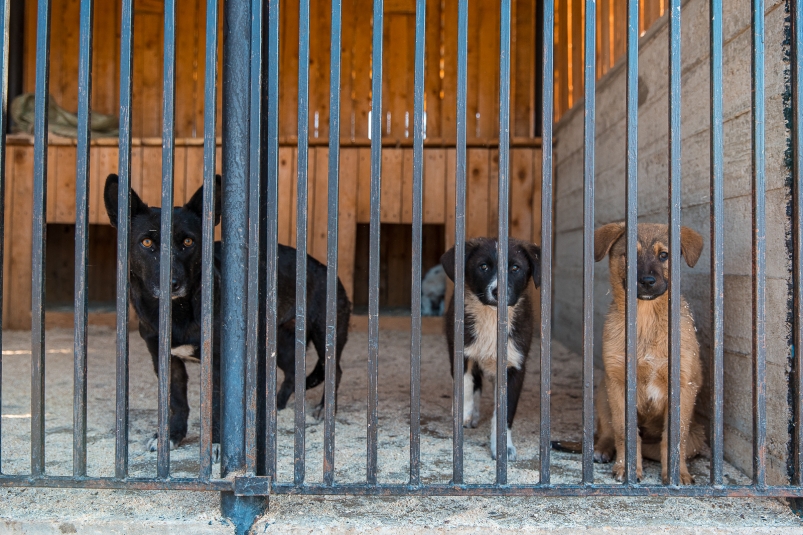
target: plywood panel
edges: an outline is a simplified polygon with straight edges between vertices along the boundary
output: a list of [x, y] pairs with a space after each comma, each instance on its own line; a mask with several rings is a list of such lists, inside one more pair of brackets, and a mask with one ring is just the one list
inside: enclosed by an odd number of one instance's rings
[[144, 146], [142, 149], [142, 159], [143, 161], [141, 183], [141, 197], [144, 202], [150, 206], [161, 206], [161, 175], [162, 169], [161, 154], [162, 150], [161, 147], [151, 146]]
[[533, 188], [533, 149], [513, 149], [511, 154], [510, 191], [511, 195], [510, 202], [510, 236], [528, 241], [532, 240]]
[[348, 148], [341, 151], [339, 184], [338, 261], [338, 273], [349, 297], [353, 300], [354, 271], [356, 247], [357, 215], [357, 170], [359, 163], [359, 149]]
[[401, 223], [411, 224], [413, 220], [413, 149], [403, 149], [402, 156], [402, 206]]
[[350, 51], [352, 68], [352, 82], [351, 97], [353, 114], [352, 125], [349, 129], [353, 131], [351, 138], [368, 138], [368, 113], [371, 107], [371, 78], [372, 30], [372, 10], [365, 2], [356, 3], [353, 18], [353, 26], [355, 37]]
[[310, 165], [315, 167], [314, 174], [310, 172], [310, 190], [314, 190], [314, 204], [310, 202], [308, 235], [310, 236], [309, 253], [321, 262], [326, 264], [327, 254], [328, 212], [328, 147], [316, 147], [310, 155], [311, 159]]
[[[331, 8], [331, 2], [324, 0], [312, 0], [310, 7], [310, 48], [309, 127], [310, 137], [327, 139], [329, 135], [329, 102], [330, 68]], [[315, 125], [317, 113], [317, 128]]]
[[5, 299], [10, 302], [11, 307], [4, 323], [8, 329], [29, 329], [31, 318], [31, 302], [32, 202], [33, 147], [14, 147], [14, 179], [8, 192], [12, 209], [12, 233], [7, 234], [10, 247], [10, 272], [6, 279]]
[[[476, 89], [477, 98], [475, 114], [480, 114], [467, 122], [470, 128], [468, 136], [489, 139], [498, 137], [499, 127], [499, 72], [500, 68], [499, 49], [500, 2], [496, 0], [485, 0], [481, 2], [473, 2], [478, 8], [477, 18], [474, 25], [470, 25], [470, 38], [476, 39], [477, 58]], [[477, 28], [477, 36], [473, 36], [471, 30], [472, 26]], [[473, 92], [469, 88], [469, 96]]]
[[446, 155], [446, 149], [438, 149], [433, 148], [424, 150], [423, 207], [423, 219], [424, 223], [428, 223], [445, 224], [446, 199], [445, 193]]
[[370, 149], [366, 148], [359, 148], [358, 183], [358, 196], [357, 215], [359, 223], [368, 223], [370, 220], [370, 186], [371, 176], [370, 153]]
[[295, 192], [295, 150], [291, 147], [280, 147], [279, 152], [278, 189], [279, 206], [278, 209], [278, 241], [282, 244], [289, 244], [294, 243], [294, 228], [295, 222], [294, 218]]
[[476, 237], [488, 235], [488, 219], [489, 215], [488, 208], [489, 157], [487, 149], [469, 149], [467, 156], [467, 181], [466, 188], [467, 192], [466, 231], [467, 237]]
[[381, 221], [384, 223], [397, 223], [401, 222], [402, 187], [402, 149], [393, 149], [387, 148], [382, 151], [381, 201]]
[[48, 221], [53, 221], [67, 223], [75, 223], [75, 217], [76, 166], [76, 148], [71, 146], [62, 146], [55, 148], [58, 155], [58, 175], [55, 189], [58, 193], [57, 202], [54, 213], [48, 217]]
[[446, 199], [445, 212], [446, 217], [445, 228], [445, 249], [453, 248], [455, 241], [455, 220], [456, 194], [455, 190], [456, 170], [456, 149], [446, 149], [445, 197]]

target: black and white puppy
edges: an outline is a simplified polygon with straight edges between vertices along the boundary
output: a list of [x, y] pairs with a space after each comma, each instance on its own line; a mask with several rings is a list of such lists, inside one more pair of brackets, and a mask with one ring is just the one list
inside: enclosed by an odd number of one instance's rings
[[[465, 242], [465, 271], [464, 386], [463, 427], [477, 427], [483, 375], [496, 379], [497, 361], [497, 273], [498, 267], [497, 238], [476, 238]], [[509, 333], [507, 355], [508, 410], [507, 419], [507, 451], [509, 460], [516, 461], [516, 449], [513, 443], [511, 430], [524, 380], [526, 359], [529, 353], [534, 329], [532, 303], [526, 289], [531, 277], [536, 287], [540, 286], [540, 248], [536, 245], [510, 237], [508, 249], [507, 301], [509, 324]], [[452, 295], [445, 317], [445, 326], [453, 377], [454, 373], [454, 295]], [[450, 279], [455, 281], [455, 249], [451, 248], [441, 258], [441, 263]], [[496, 411], [494, 411], [491, 428], [491, 457], [496, 459]]]

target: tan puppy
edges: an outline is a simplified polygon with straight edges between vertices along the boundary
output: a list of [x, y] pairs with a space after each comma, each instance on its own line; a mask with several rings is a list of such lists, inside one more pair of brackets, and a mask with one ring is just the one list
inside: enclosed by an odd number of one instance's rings
[[[670, 275], [668, 226], [661, 224], [639, 224], [637, 248], [637, 407], [639, 432], [638, 443], [637, 478], [642, 478], [642, 456], [661, 462], [663, 483], [668, 483], [667, 441], [668, 393], [668, 319], [669, 313], [667, 288]], [[615, 457], [612, 473], [618, 481], [624, 480], [625, 439], [626, 343], [625, 332], [626, 240], [624, 223], [611, 223], [595, 231], [595, 260], [600, 261], [608, 254], [610, 265], [610, 278], [613, 300], [604, 325], [603, 346], [604, 377], [597, 390], [595, 405], [597, 433], [594, 456], [596, 462], [608, 462]], [[695, 481], [688, 471], [686, 460], [699, 454], [706, 447], [703, 428], [693, 420], [696, 397], [702, 382], [701, 364], [693, 317], [685, 300], [681, 298], [680, 337], [680, 410], [681, 428], [680, 451], [680, 475], [682, 484], [691, 484]], [[702, 237], [692, 229], [681, 227], [681, 253], [688, 265], [693, 268], [699, 258], [703, 247]]]

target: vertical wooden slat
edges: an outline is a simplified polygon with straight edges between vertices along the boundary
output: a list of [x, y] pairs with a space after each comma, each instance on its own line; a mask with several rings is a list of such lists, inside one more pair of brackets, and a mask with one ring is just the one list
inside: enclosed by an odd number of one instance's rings
[[[76, 147], [70, 145], [57, 147], [59, 169], [55, 188], [58, 192], [58, 203], [56, 204], [53, 221], [70, 224], [75, 222], [75, 199], [76, 177]], [[48, 189], [48, 196], [52, 190]], [[71, 279], [69, 285], [73, 285]]]
[[[310, 215], [310, 226], [309, 233], [311, 237], [311, 244], [310, 253], [317, 259], [325, 264], [327, 260], [327, 229], [328, 207], [328, 161], [329, 151], [328, 147], [316, 147], [314, 153], [310, 155], [310, 169], [313, 165], [312, 159], [314, 155], [314, 173], [310, 170], [310, 178], [311, 188], [315, 190], [314, 197], [314, 211]], [[311, 201], [309, 207], [313, 206]]]
[[[309, 131], [311, 139], [316, 137], [314, 122], [316, 112], [318, 116], [318, 138], [327, 139], [329, 134], [329, 106], [330, 66], [331, 2], [327, 0], [311, 0], [310, 41], [310, 55], [311, 61], [310, 70], [309, 105]], [[326, 255], [324, 249], [324, 255], [319, 259], [325, 262]]]
[[[510, 206], [510, 236], [528, 241], [532, 240], [533, 214], [534, 210], [533, 163], [533, 149], [527, 148], [511, 150], [511, 168], [510, 177], [511, 181], [510, 188], [511, 193]], [[540, 197], [538, 200], [540, 205]]]
[[447, 209], [446, 202], [446, 149], [429, 148], [424, 150], [423, 201], [423, 223], [430, 223], [445, 224], [446, 219], [445, 214]]
[[401, 222], [405, 224], [412, 224], [413, 206], [413, 150], [410, 148], [403, 148], [402, 153], [401, 180], [402, 180], [402, 199]]
[[467, 149], [467, 199], [466, 222], [466, 237], [488, 236], [489, 201], [488, 197], [489, 165], [489, 154], [487, 149]]
[[30, 260], [32, 252], [32, 193], [33, 171], [33, 146], [16, 147], [14, 156], [15, 160], [14, 181], [10, 206], [13, 206], [13, 240], [8, 240], [11, 244], [11, 272], [8, 280], [10, 292], [3, 298], [11, 301], [14, 305], [8, 316], [8, 327], [12, 329], [31, 329], [31, 303], [32, 289]]
[[[370, 109], [371, 85], [371, 56], [372, 52], [371, 27], [372, 13], [368, 6], [360, 4], [354, 15], [354, 27], [355, 37], [352, 50], [350, 51], [352, 59], [352, 106], [354, 113], [354, 137], [364, 139], [368, 137], [368, 113]], [[362, 170], [363, 157], [361, 151], [360, 162], [360, 169]], [[351, 131], [351, 118], [346, 131]], [[368, 161], [365, 162], [370, 172], [370, 166]], [[366, 213], [365, 221], [368, 222], [368, 214]], [[349, 34], [346, 30], [343, 34]]]
[[[183, 0], [178, 3], [178, 11], [176, 19], [176, 41], [175, 90], [176, 94], [175, 109], [175, 134], [176, 138], [189, 137], [199, 137], [203, 129], [203, 117], [198, 115], [198, 103], [203, 101], [203, 77], [199, 77], [199, 64], [203, 65], [203, 58], [199, 62], [197, 37], [199, 26], [202, 20], [199, 16], [199, 0]], [[176, 194], [176, 202], [184, 199]]]
[[278, 242], [282, 244], [288, 245], [293, 241], [291, 237], [292, 230], [295, 226], [295, 220], [291, 221], [292, 215], [292, 208], [296, 203], [294, 191], [295, 163], [295, 159], [293, 156], [293, 149], [289, 147], [279, 147], [279, 154], [278, 185], [278, 196], [279, 200], [278, 211]]
[[[2, 329], [8, 329], [13, 322], [11, 316], [15, 308], [20, 308], [15, 301], [14, 308], [10, 307], [15, 294], [12, 284], [12, 250], [13, 240], [5, 238], [3, 254], [3, 305], [2, 309], [3, 317]], [[8, 145], [6, 154], [5, 185], [7, 198], [13, 199], [15, 187], [15, 172], [16, 153], [20, 148]], [[4, 213], [4, 228], [5, 236], [15, 236], [14, 213], [14, 203], [7, 203]]]
[[362, 147], [358, 149], [358, 174], [357, 185], [358, 189], [357, 206], [357, 217], [359, 223], [368, 223], [370, 219], [370, 149]]
[[357, 216], [357, 174], [359, 162], [359, 150], [355, 148], [343, 148], [341, 152], [340, 166], [338, 224], [338, 273], [341, 281], [344, 286], [349, 298], [353, 300], [354, 271], [356, 244]]
[[[469, 116], [467, 123], [468, 127], [468, 138], [477, 137], [481, 139], [489, 139], [498, 137], [499, 122], [498, 118], [499, 96], [499, 42], [500, 4], [499, 0], [485, 0], [469, 4], [477, 6], [476, 17], [473, 21], [469, 18], [469, 39], [477, 39], [469, 42], [469, 80], [476, 80], [476, 113], [480, 114], [479, 119]], [[472, 78], [472, 48], [476, 49], [477, 64], [476, 78]], [[471, 99], [469, 99], [469, 114], [472, 114]], [[469, 96], [472, 92], [471, 85], [469, 87]], [[472, 32], [472, 27], [477, 30]]]
[[402, 173], [402, 149], [394, 148], [385, 148], [382, 152], [382, 180], [380, 205], [381, 211], [381, 221], [384, 223], [397, 223], [401, 222]]
[[441, 105], [442, 118], [441, 123], [441, 137], [445, 139], [454, 139], [456, 135], [456, 76], [457, 54], [457, 22], [458, 0], [442, 0], [441, 24], [442, 30], [440, 44], [444, 51], [444, 62], [443, 66], [444, 72], [442, 80], [443, 94]]
[[427, 138], [438, 138], [443, 135], [441, 115], [443, 113], [442, 100], [440, 94], [442, 88], [441, 71], [441, 47], [440, 32], [441, 10], [442, 2], [431, 2], [427, 3], [426, 24], [426, 59], [425, 70], [425, 102], [426, 124], [425, 130]]
[[445, 225], [445, 238], [444, 251], [454, 246], [455, 232], [455, 208], [456, 204], [455, 195], [456, 157], [456, 149], [451, 148], [446, 150], [445, 196], [446, 200], [445, 211], [446, 218]]

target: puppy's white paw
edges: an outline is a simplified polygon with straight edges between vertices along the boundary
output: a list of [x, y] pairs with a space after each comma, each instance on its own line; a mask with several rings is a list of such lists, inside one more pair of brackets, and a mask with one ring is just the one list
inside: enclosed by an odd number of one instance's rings
[[[147, 451], [154, 452], [158, 451], [158, 434], [154, 434], [152, 438], [148, 440], [147, 446]], [[174, 450], [178, 448], [179, 444], [170, 439], [170, 450]]]
[[515, 447], [511, 443], [507, 448], [508, 461], [517, 461], [517, 451]]

